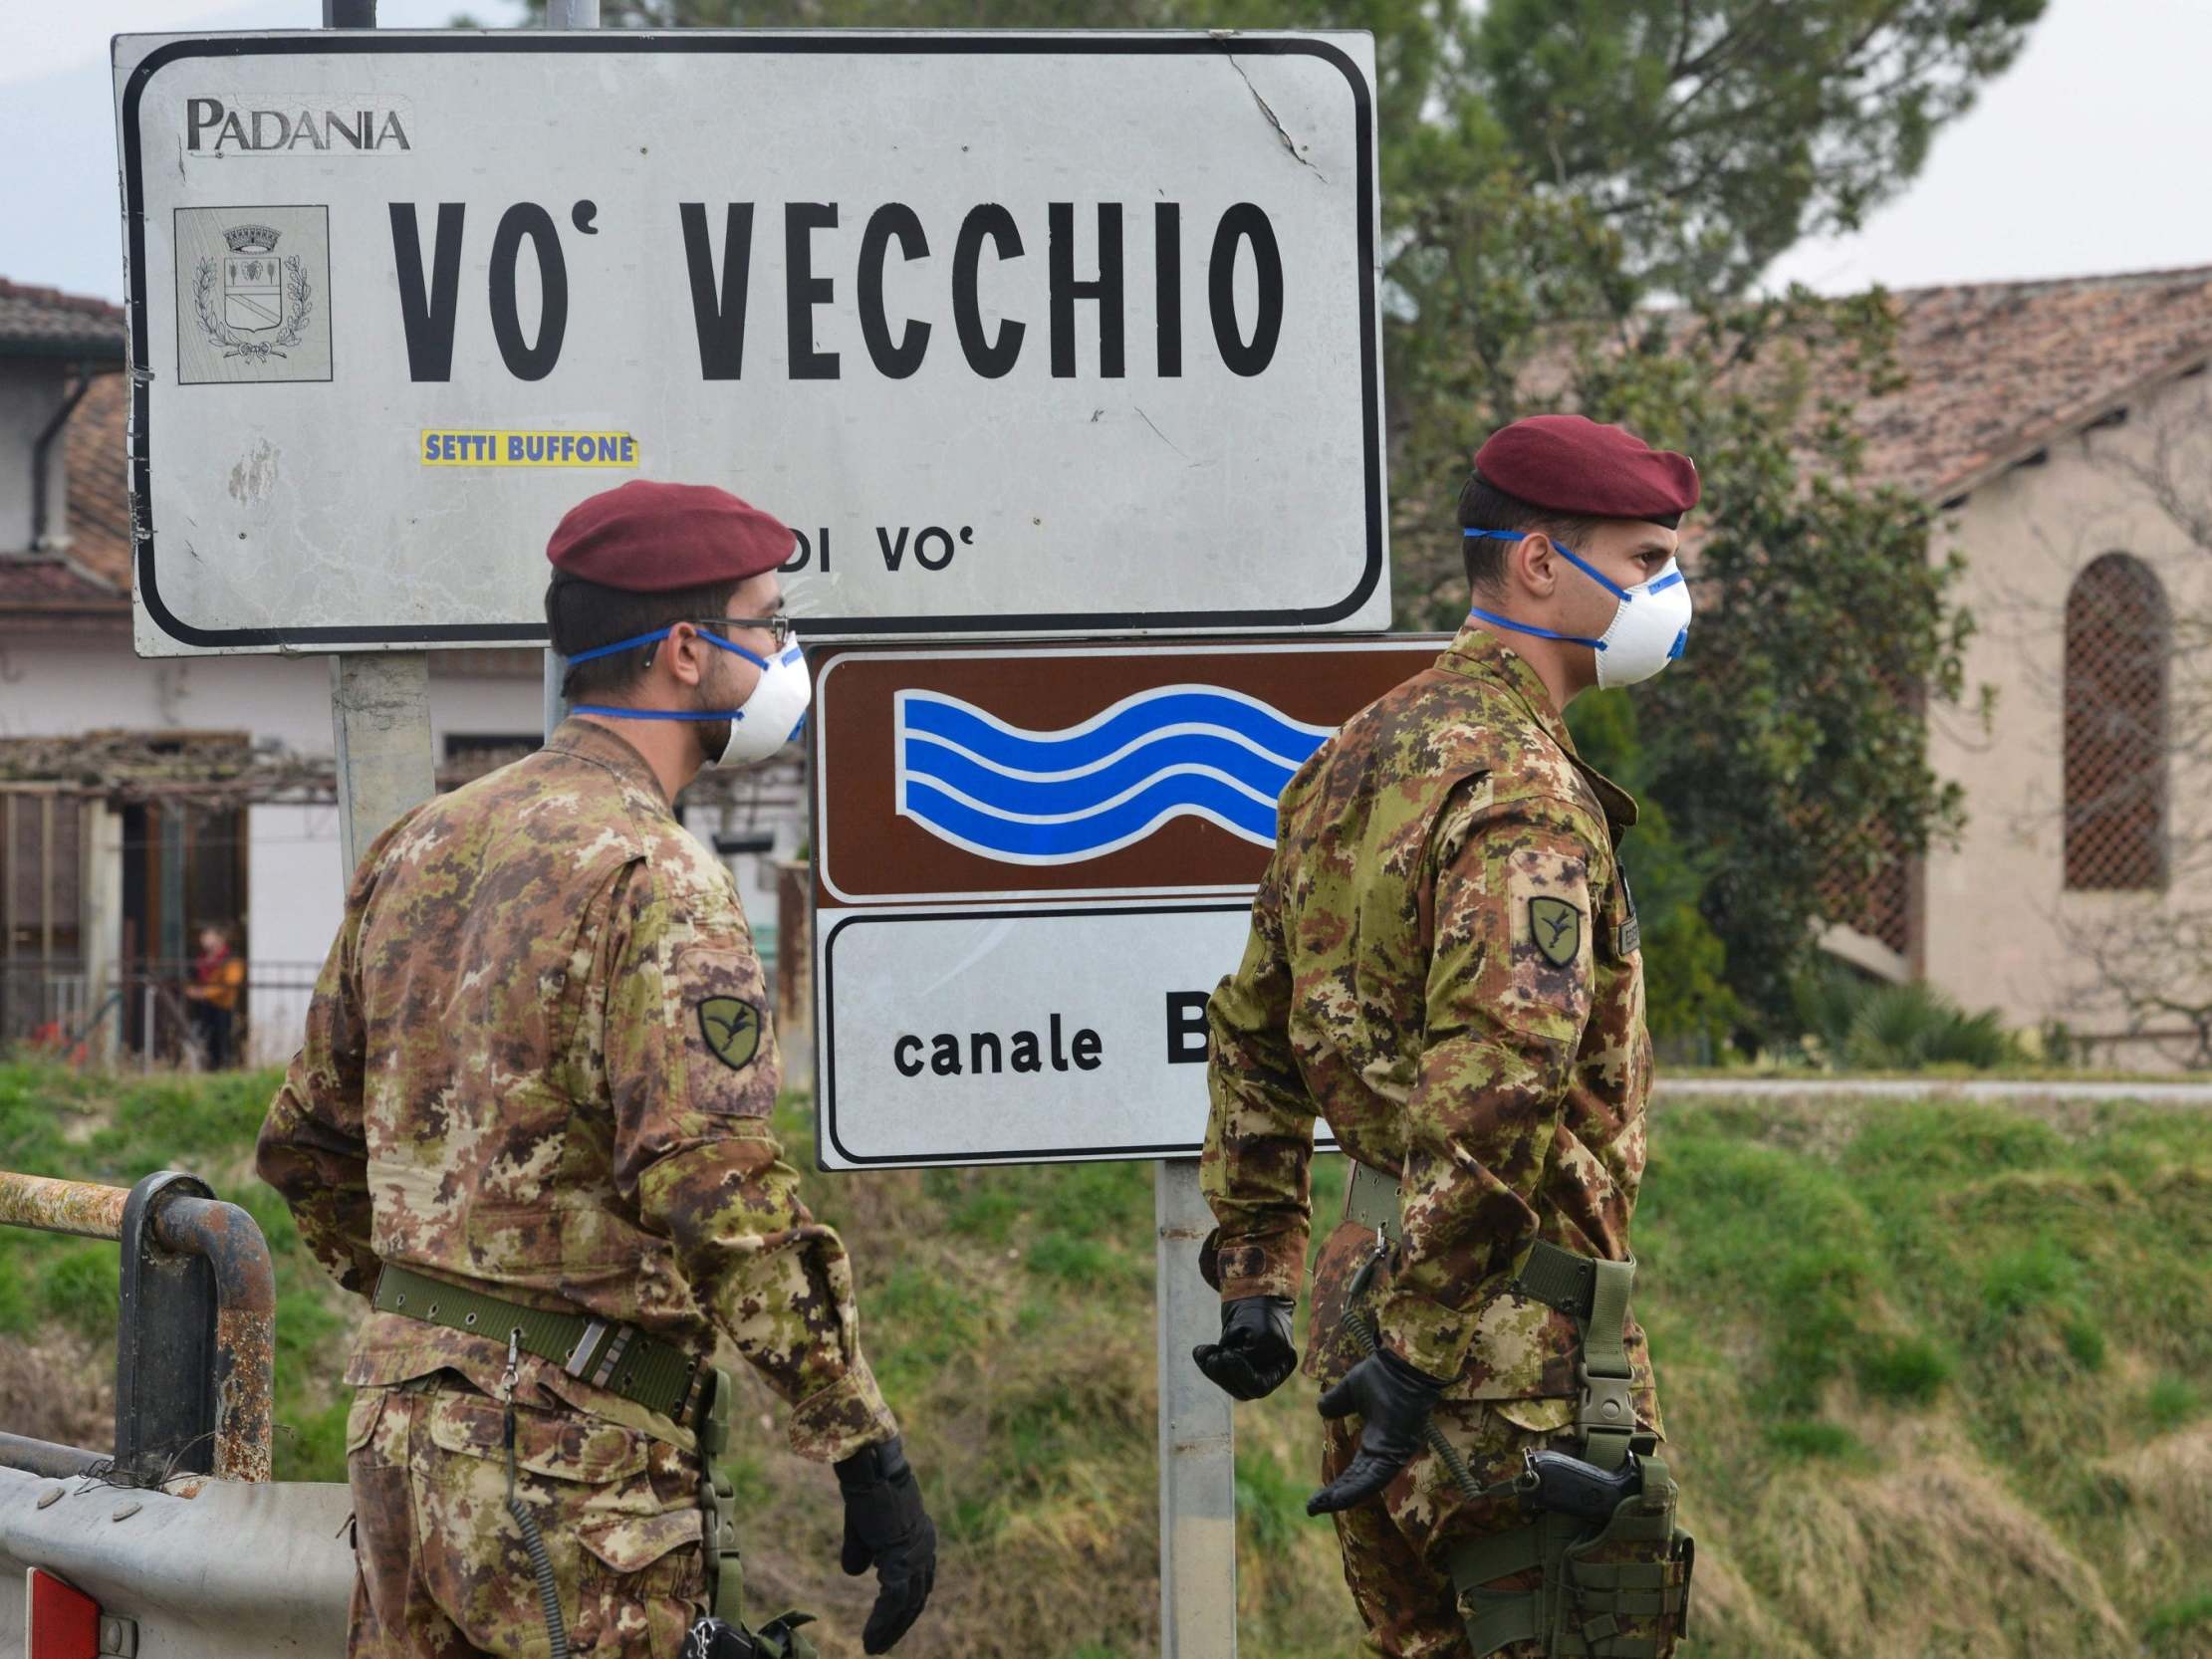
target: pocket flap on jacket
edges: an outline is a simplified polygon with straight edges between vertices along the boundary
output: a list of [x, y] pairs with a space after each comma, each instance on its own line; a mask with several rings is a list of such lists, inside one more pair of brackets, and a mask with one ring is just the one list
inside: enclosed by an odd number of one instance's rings
[[[634, 1430], [580, 1414], [554, 1413], [517, 1407], [516, 1454], [517, 1468], [551, 1478], [595, 1485], [607, 1485], [641, 1473], [646, 1463], [646, 1438]], [[441, 1392], [433, 1401], [427, 1419], [432, 1442], [445, 1451], [504, 1461], [504, 1409], [497, 1400], [475, 1393]]]
[[685, 1544], [699, 1549], [703, 1537], [702, 1513], [696, 1509], [676, 1509], [652, 1516], [619, 1518], [580, 1528], [578, 1538], [584, 1548], [616, 1574], [641, 1572], [670, 1551]]
[[346, 1435], [346, 1451], [349, 1456], [367, 1446], [372, 1438], [380, 1419], [386, 1392], [382, 1387], [369, 1387], [359, 1390], [349, 1408]]

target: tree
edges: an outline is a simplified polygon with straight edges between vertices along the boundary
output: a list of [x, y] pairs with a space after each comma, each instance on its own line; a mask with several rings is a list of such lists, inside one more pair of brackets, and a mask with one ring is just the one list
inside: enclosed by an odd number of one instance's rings
[[1054, 0], [605, 0], [613, 26], [1044, 26], [1368, 29], [1374, 33], [1387, 294], [1384, 344], [1397, 608], [1406, 625], [1457, 625], [1466, 601], [1451, 507], [1473, 446], [1495, 425], [1534, 409], [1570, 406], [1696, 454], [1708, 484], [1692, 571], [1700, 611], [1691, 656], [1639, 698], [1635, 769], [1696, 872], [1676, 957], [1653, 951], [1653, 1007], [1709, 1024], [1724, 1006], [1704, 985], [1724, 974], [1751, 1035], [1789, 1032], [1788, 980], [1810, 965], [1821, 875], [1915, 849], [1956, 821], [1957, 805], [1925, 765], [1922, 700], [1957, 696], [1964, 621], [1947, 608], [1948, 568], [1929, 564], [1925, 509], [1856, 482], [1845, 422], [1809, 390], [1817, 352], [1879, 372], [1888, 314], [1882, 303], [1746, 298], [1761, 270], [1805, 233], [1849, 228], [1920, 168], [1931, 139], [2018, 51], [2045, 0], [1493, 0], [1479, 12], [1455, 0], [1102, 0], [1074, 11]]

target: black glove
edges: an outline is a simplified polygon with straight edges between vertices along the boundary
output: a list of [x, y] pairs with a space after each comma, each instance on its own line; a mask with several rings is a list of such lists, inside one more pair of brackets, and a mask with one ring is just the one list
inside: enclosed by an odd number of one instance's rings
[[862, 1631], [863, 1651], [871, 1656], [888, 1652], [922, 1613], [934, 1582], [936, 1532], [923, 1507], [920, 1491], [896, 1436], [838, 1463], [835, 1467], [845, 1506], [845, 1527], [841, 1562], [845, 1574], [856, 1577], [874, 1566], [880, 1590]]
[[1254, 1401], [1271, 1393], [1285, 1381], [1297, 1364], [1297, 1355], [1292, 1339], [1293, 1300], [1272, 1295], [1237, 1299], [1223, 1304], [1221, 1342], [1196, 1345], [1192, 1351], [1193, 1360], [1210, 1381], [1237, 1400]]
[[1334, 1482], [1310, 1498], [1306, 1509], [1311, 1517], [1351, 1509], [1378, 1495], [1423, 1445], [1423, 1433], [1432, 1409], [1446, 1384], [1385, 1350], [1379, 1350], [1361, 1360], [1318, 1402], [1321, 1415], [1332, 1419], [1356, 1414], [1363, 1419], [1358, 1449], [1352, 1462]]

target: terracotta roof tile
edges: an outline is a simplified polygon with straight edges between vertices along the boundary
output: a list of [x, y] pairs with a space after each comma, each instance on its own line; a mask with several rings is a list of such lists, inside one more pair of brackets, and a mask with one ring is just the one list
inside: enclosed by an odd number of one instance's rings
[[2145, 380], [2212, 356], [2212, 266], [2188, 269], [2046, 281], [1972, 284], [1899, 291], [1891, 297], [1898, 321], [1897, 357], [1908, 378], [1903, 387], [1856, 403], [1856, 423], [1866, 438], [1868, 476], [1940, 501], [2060, 432], [2094, 418]]
[[43, 610], [112, 610], [127, 604], [126, 596], [94, 580], [69, 561], [58, 557], [14, 555], [0, 558], [0, 608], [32, 607]]
[[0, 277], [0, 354], [24, 353], [59, 354], [121, 363], [124, 356], [124, 315], [122, 309], [99, 299], [66, 294], [55, 289], [18, 284]]
[[72, 539], [70, 556], [94, 574], [126, 593], [130, 589], [132, 552], [126, 480], [125, 437], [129, 376], [118, 373], [98, 376], [73, 413], [66, 434], [66, 460], [69, 482], [69, 529]]

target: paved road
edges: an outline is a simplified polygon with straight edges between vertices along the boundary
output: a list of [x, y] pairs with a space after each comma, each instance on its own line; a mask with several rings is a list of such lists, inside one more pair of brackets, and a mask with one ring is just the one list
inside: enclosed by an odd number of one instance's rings
[[1658, 1098], [1672, 1100], [1729, 1098], [1800, 1099], [1872, 1097], [2067, 1100], [2128, 1099], [2159, 1103], [2212, 1106], [2212, 1081], [2133, 1081], [1912, 1078], [1851, 1079], [1847, 1078], [1671, 1078], [1662, 1073], [1654, 1086]]

